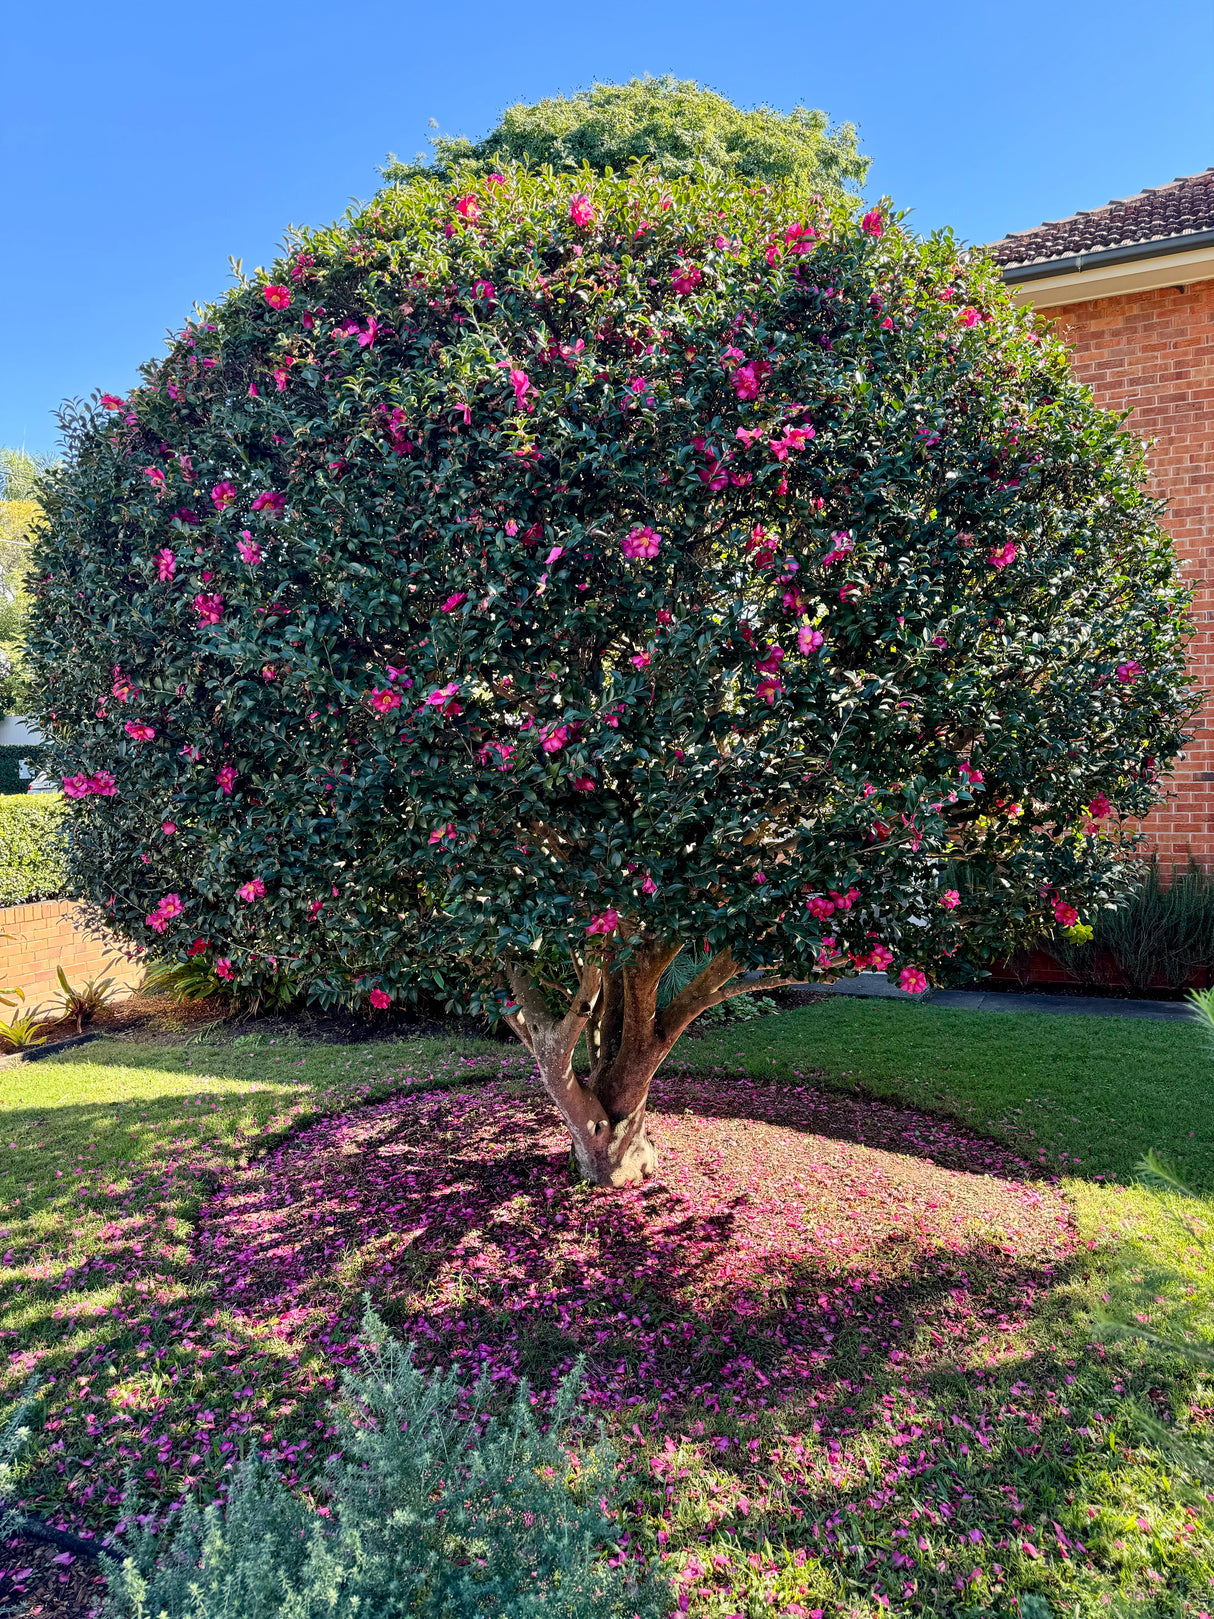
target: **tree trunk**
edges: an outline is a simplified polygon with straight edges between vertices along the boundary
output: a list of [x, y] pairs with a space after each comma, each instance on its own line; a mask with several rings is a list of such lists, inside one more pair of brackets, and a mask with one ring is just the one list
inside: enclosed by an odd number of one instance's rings
[[541, 1082], [558, 1107], [570, 1132], [574, 1156], [582, 1178], [591, 1185], [616, 1188], [639, 1184], [656, 1173], [657, 1155], [644, 1126], [649, 1085], [648, 1078], [628, 1111], [608, 1113], [594, 1093], [579, 1082], [567, 1064], [562, 1072], [548, 1073], [542, 1060], [539, 1064]]

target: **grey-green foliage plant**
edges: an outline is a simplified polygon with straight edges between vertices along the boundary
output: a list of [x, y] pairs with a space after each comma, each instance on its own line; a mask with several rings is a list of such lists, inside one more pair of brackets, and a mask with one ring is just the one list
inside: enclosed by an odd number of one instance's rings
[[0, 1543], [21, 1532], [25, 1522], [25, 1515], [13, 1503], [19, 1487], [17, 1462], [20, 1453], [29, 1438], [29, 1428], [27, 1420], [31, 1406], [39, 1396], [39, 1378], [33, 1377], [27, 1381], [13, 1410], [0, 1433]]
[[1176, 991], [1192, 981], [1194, 974], [1214, 963], [1214, 877], [1191, 856], [1184, 867], [1173, 863], [1166, 883], [1157, 855], [1144, 865], [1142, 877], [1118, 905], [1094, 911], [1090, 928], [1060, 929], [1043, 942], [1045, 951], [1079, 982], [1091, 985], [1122, 983], [1141, 993], [1161, 983]]
[[[786, 114], [763, 105], [747, 111], [696, 82], [665, 75], [637, 77], [621, 85], [597, 84], [582, 92], [508, 107], [495, 127], [480, 142], [440, 135], [433, 138], [434, 169], [452, 174], [468, 163], [481, 170], [512, 162], [561, 171], [625, 172], [636, 160], [667, 178], [734, 175], [763, 183], [792, 182], [807, 190], [839, 198], [865, 179], [870, 160], [857, 151], [855, 127], [848, 122], [831, 128], [827, 113], [798, 106]], [[390, 158], [382, 173], [391, 184], [433, 169], [420, 161], [412, 166]]]
[[617, 1532], [609, 1515], [618, 1499], [617, 1457], [600, 1436], [571, 1449], [563, 1437], [577, 1413], [580, 1368], [563, 1381], [544, 1430], [536, 1422], [525, 1382], [506, 1413], [494, 1412], [487, 1376], [464, 1399], [457, 1371], [427, 1376], [414, 1366], [410, 1349], [392, 1342], [377, 1315], [364, 1314], [361, 1368], [348, 1376], [337, 1417], [339, 1453], [328, 1468], [328, 1514], [295, 1495], [264, 1464], [251, 1457], [235, 1472], [226, 1510], [187, 1503], [166, 1534], [147, 1528], [131, 1538], [121, 1570], [109, 1579], [105, 1619], [348, 1619], [473, 1619], [484, 1614], [499, 1619], [655, 1619], [670, 1608], [669, 1590], [620, 1559], [607, 1560]]

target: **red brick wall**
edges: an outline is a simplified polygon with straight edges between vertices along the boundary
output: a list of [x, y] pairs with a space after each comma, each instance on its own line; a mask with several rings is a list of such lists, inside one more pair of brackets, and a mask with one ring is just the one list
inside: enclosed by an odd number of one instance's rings
[[[88, 934], [77, 906], [68, 901], [47, 901], [0, 909], [0, 988], [23, 988], [27, 1006], [47, 1005], [62, 993], [55, 970], [60, 966], [74, 989], [93, 978], [113, 977], [120, 997], [128, 995], [142, 979], [143, 967], [126, 959], [119, 949]], [[12, 1015], [1, 1010], [0, 1016]]]
[[[1214, 591], [1205, 583], [1214, 557], [1214, 281], [1205, 281], [1182, 290], [1163, 289], [1083, 302], [1041, 312], [1057, 322], [1058, 334], [1073, 347], [1073, 367], [1080, 380], [1092, 387], [1098, 405], [1119, 411], [1131, 410], [1126, 429], [1155, 444], [1147, 451], [1154, 489], [1171, 501], [1165, 525], [1174, 537], [1186, 579], [1199, 586], [1193, 608], [1197, 632], [1191, 654], [1194, 669], [1207, 691], [1214, 686]], [[1214, 705], [1209, 704], [1194, 723], [1195, 738], [1168, 785], [1170, 799], [1144, 825], [1163, 855], [1183, 857], [1189, 848], [1209, 866], [1214, 863]]]

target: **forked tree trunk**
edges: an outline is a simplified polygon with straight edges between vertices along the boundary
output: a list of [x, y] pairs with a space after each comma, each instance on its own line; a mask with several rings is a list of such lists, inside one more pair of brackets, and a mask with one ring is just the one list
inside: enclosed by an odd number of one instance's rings
[[[594, 962], [574, 962], [580, 985], [563, 1016], [555, 1016], [527, 968], [513, 968], [507, 975], [516, 1006], [505, 1018], [535, 1059], [541, 1081], [569, 1128], [576, 1162], [584, 1179], [601, 1188], [637, 1185], [656, 1173], [657, 1155], [646, 1129], [646, 1105], [653, 1076], [681, 1033], [700, 1012], [734, 994], [772, 987], [789, 979], [727, 987], [738, 971], [727, 950], [717, 957], [660, 1013], [656, 1006], [657, 985], [666, 966], [679, 953], [677, 944], [653, 944], [635, 952], [616, 970], [609, 954]], [[581, 1081], [572, 1070], [573, 1051], [584, 1031], [590, 1055], [590, 1073]]]

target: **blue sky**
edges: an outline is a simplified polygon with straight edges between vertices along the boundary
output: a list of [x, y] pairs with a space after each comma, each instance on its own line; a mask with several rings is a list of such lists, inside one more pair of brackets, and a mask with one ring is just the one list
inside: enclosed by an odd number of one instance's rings
[[128, 387], [140, 361], [161, 350], [165, 330], [229, 284], [228, 255], [268, 262], [287, 223], [323, 223], [373, 191], [386, 152], [410, 156], [425, 146], [431, 116], [449, 133], [484, 134], [505, 104], [647, 72], [700, 79], [742, 105], [815, 106], [856, 123], [873, 161], [868, 193], [892, 195], [923, 231], [950, 223], [966, 240], [984, 241], [1214, 164], [1214, 9], [1207, 0], [1156, 0], [1150, 9], [1116, 0], [1023, 0], [1019, 6], [939, 0], [929, 6], [855, 0], [612, 0], [611, 4], [462, 0], [443, 5], [373, 0], [195, 0], [195, 4], [49, 0], [14, 8], [3, 29], [5, 244], [0, 266], [0, 443], [55, 449], [54, 411], [61, 398]]

